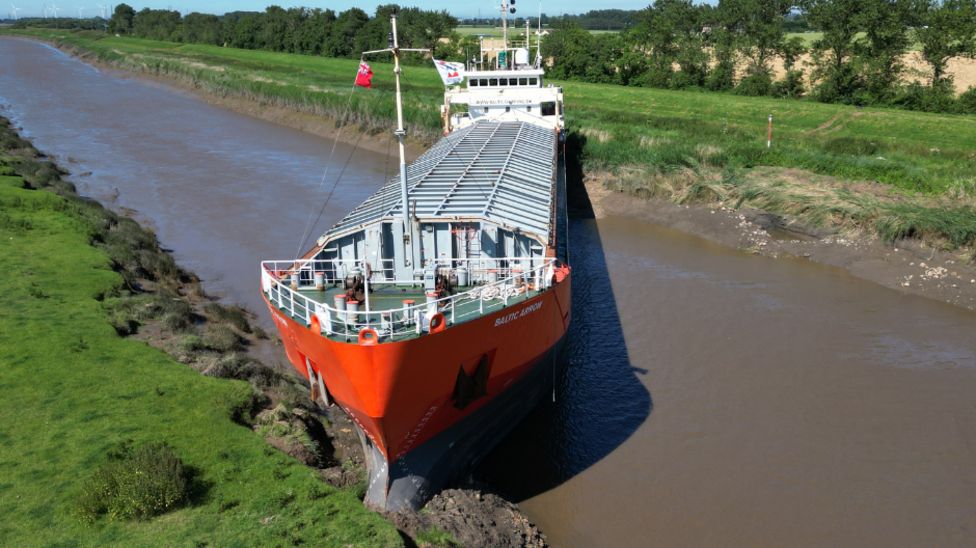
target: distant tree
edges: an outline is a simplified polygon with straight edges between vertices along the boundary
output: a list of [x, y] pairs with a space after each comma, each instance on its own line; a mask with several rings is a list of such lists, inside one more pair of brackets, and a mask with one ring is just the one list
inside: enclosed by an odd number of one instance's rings
[[299, 52], [307, 54], [313, 54], [318, 55], [322, 53], [326, 39], [333, 31], [333, 27], [336, 20], [336, 15], [334, 11], [330, 9], [323, 10], [316, 8], [308, 12], [300, 36], [297, 41], [297, 45]]
[[583, 78], [589, 69], [589, 65], [593, 62], [592, 53], [592, 45], [593, 35], [574, 21], [561, 21], [555, 25], [552, 32], [543, 38], [543, 49], [545, 57], [552, 60], [548, 75], [558, 79]]
[[186, 43], [199, 43], [217, 45], [221, 44], [221, 25], [220, 20], [217, 16], [209, 14], [203, 14], [194, 12], [187, 15], [183, 20], [181, 40]]
[[284, 18], [285, 22], [284, 45], [282, 51], [293, 53], [312, 53], [304, 50], [304, 40], [303, 36], [310, 13], [309, 9], [302, 7], [294, 7], [286, 9]]
[[706, 88], [713, 91], [723, 91], [733, 89], [735, 82], [736, 54], [737, 50], [735, 32], [724, 26], [715, 25], [709, 35], [709, 41], [713, 53], [714, 65], [709, 72], [705, 84]]
[[416, 8], [406, 8], [400, 11], [398, 21], [398, 29], [402, 20], [403, 36], [411, 47], [427, 49], [435, 51], [441, 38], [450, 35], [459, 22], [452, 16], [445, 11], [427, 11]]
[[286, 51], [285, 45], [287, 39], [288, 21], [287, 11], [276, 5], [267, 7], [261, 20], [261, 29], [257, 40], [260, 48], [275, 51]]
[[110, 33], [124, 35], [131, 34], [133, 26], [133, 22], [135, 15], [135, 9], [124, 3], [118, 5], [114, 10], [113, 14], [110, 19], [108, 28]]
[[647, 56], [641, 51], [624, 35], [619, 35], [620, 49], [619, 57], [616, 61], [617, 82], [623, 85], [643, 85], [648, 68]]
[[859, 72], [863, 75], [867, 102], [888, 103], [893, 99], [904, 68], [903, 56], [907, 51], [910, 44], [908, 29], [916, 24], [918, 17], [917, 0], [862, 0], [858, 19], [865, 36], [855, 39], [855, 50]]
[[[630, 35], [640, 49], [650, 54], [649, 67], [644, 79], [646, 85], [660, 87], [692, 85], [702, 85], [707, 68], [708, 56], [704, 55], [700, 11], [690, 0], [656, 0], [654, 4], [638, 13], [636, 26]], [[673, 66], [677, 63], [685, 74], [675, 80]]]
[[261, 22], [262, 14], [251, 12], [237, 12], [230, 19], [226, 14], [224, 19], [225, 23], [222, 26], [222, 35], [224, 43], [232, 47], [247, 49], [255, 49], [259, 47], [258, 37], [261, 30]]
[[781, 51], [784, 38], [784, 30], [785, 16], [789, 14], [794, 3], [792, 0], [721, 0], [719, 5], [730, 28], [739, 38], [741, 53], [748, 59], [743, 87], [750, 95], [765, 95], [771, 92], [772, 71], [770, 65], [771, 59]]
[[[399, 6], [394, 4], [377, 5], [374, 15], [366, 21], [355, 34], [353, 42], [353, 53], [370, 50], [386, 48], [388, 44], [388, 36], [392, 29], [390, 21], [391, 14], [400, 12]], [[402, 47], [407, 47], [407, 40], [404, 31], [399, 27], [403, 27], [402, 21], [398, 20], [398, 38]]]
[[181, 26], [182, 22], [180, 12], [171, 10], [154, 10], [146, 8], [135, 14], [132, 26], [132, 34], [140, 37], [158, 40], [166, 40], [179, 41], [181, 34]]
[[358, 54], [361, 50], [355, 49], [357, 35], [369, 21], [369, 16], [362, 10], [358, 8], [351, 8], [339, 14], [333, 26], [334, 30], [326, 40], [322, 54], [333, 57], [350, 57], [354, 52]]
[[[334, 11], [300, 7], [285, 9], [276, 5], [269, 6], [264, 12], [231, 11], [221, 16], [193, 13], [183, 19], [177, 11], [144, 9], [136, 13], [129, 5], [121, 4], [114, 12], [111, 26], [114, 31], [152, 39], [223, 45], [249, 49], [263, 49], [304, 54], [336, 56], [353, 56], [364, 50], [386, 47], [392, 13], [398, 13], [398, 27], [401, 47], [430, 49], [435, 56], [459, 55], [461, 38], [452, 31], [459, 21], [444, 11], [427, 11], [416, 8], [402, 8], [395, 4], [380, 5], [373, 19], [356, 7], [337, 15]], [[413, 56], [414, 62], [422, 62], [422, 56]]]
[[921, 55], [932, 70], [932, 88], [951, 82], [952, 76], [946, 74], [946, 68], [949, 60], [955, 57], [976, 55], [976, 0], [924, 0], [915, 34], [921, 45]]
[[591, 61], [588, 65], [585, 75], [586, 82], [604, 83], [627, 84], [634, 75], [633, 57], [629, 57], [626, 62], [626, 70], [620, 70], [624, 55], [624, 51], [630, 47], [618, 33], [591, 34], [590, 51]]
[[592, 10], [580, 15], [566, 15], [556, 18], [553, 23], [557, 22], [574, 23], [587, 30], [624, 30], [634, 26], [636, 17], [638, 12], [634, 10], [610, 9], [604, 9], [602, 10]]
[[855, 40], [861, 29], [862, 0], [803, 0], [800, 4], [806, 13], [809, 24], [824, 35], [813, 44], [813, 56], [816, 67], [812, 77], [818, 82], [815, 90], [817, 98], [824, 102], [854, 102], [857, 94], [863, 87], [863, 81], [853, 64], [853, 58], [855, 51]]
[[796, 65], [800, 57], [808, 51], [802, 38], [794, 36], [782, 42], [779, 53], [783, 60], [785, 73], [783, 80], [775, 83], [773, 93], [777, 96], [787, 98], [799, 98], [805, 93], [804, 74], [802, 70], [797, 68]]

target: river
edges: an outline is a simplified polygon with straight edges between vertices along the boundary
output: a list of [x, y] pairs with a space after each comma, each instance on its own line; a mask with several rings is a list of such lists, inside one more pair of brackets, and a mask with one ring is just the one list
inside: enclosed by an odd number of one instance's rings
[[[569, 366], [552, 403], [542, 404], [488, 460], [477, 474], [517, 501], [557, 546], [972, 546], [976, 538], [976, 313], [900, 293], [806, 261], [749, 256], [676, 231], [622, 217], [571, 222], [571, 257], [574, 267], [574, 317], [567, 357]], [[82, 192], [133, 210], [152, 225], [180, 262], [201, 275], [208, 290], [258, 310], [257, 261], [294, 255], [310, 214], [315, 218], [337, 170], [350, 158], [348, 169], [314, 231], [316, 235], [374, 190], [395, 166], [384, 157], [339, 145], [326, 185], [320, 184], [331, 142], [222, 110], [169, 87], [95, 69], [44, 45], [0, 38], [0, 98], [4, 111], [41, 148], [69, 167]]]

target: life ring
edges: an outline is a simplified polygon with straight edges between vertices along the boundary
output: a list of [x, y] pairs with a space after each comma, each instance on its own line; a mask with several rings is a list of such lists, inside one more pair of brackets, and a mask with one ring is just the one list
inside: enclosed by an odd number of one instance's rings
[[365, 327], [359, 331], [358, 338], [358, 344], [362, 346], [372, 346], [377, 344], [379, 340], [379, 336], [376, 330], [370, 327]]
[[438, 312], [431, 316], [430, 320], [429, 329], [430, 333], [438, 333], [442, 331], [446, 328], [446, 318], [442, 313]]

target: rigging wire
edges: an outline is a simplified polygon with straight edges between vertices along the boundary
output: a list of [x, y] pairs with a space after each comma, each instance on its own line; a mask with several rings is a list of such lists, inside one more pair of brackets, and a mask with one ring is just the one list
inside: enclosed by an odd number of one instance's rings
[[[305, 244], [315, 226], [316, 226], [333, 195], [349, 162], [348, 157], [338, 177], [334, 180], [333, 185], [316, 217], [314, 222], [312, 221], [313, 211], [309, 212], [305, 227], [300, 238], [295, 254], [296, 258], [300, 258]], [[339, 140], [346, 125], [346, 118], [350, 109], [352, 100], [357, 86], [354, 81], [352, 88], [349, 94], [345, 108], [340, 119], [341, 124], [333, 142], [329, 156], [322, 176], [320, 180], [317, 192], [321, 191], [326, 183]], [[361, 133], [350, 155], [350, 159], [357, 146], [362, 136]], [[361, 57], [360, 64], [364, 61]]]
[[[343, 165], [342, 168], [327, 196], [314, 221], [309, 226], [313, 228], [317, 225], [336, 190], [339, 182], [343, 177], [357, 150], [363, 135], [361, 131]], [[306, 240], [310, 234], [311, 229], [308, 229], [306, 234], [300, 243], [298, 252], [296, 253], [296, 257], [300, 257], [301, 249], [304, 245]], [[310, 218], [311, 221], [311, 213]]]

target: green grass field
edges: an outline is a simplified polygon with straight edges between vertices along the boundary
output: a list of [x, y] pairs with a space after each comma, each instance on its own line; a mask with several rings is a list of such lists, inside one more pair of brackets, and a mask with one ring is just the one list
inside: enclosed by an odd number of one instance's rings
[[500, 26], [474, 26], [460, 25], [453, 30], [464, 36], [474, 35], [472, 36], [482, 35], [492, 37], [502, 37], [502, 30]]
[[799, 32], [797, 33], [786, 33], [786, 38], [789, 39], [795, 37], [797, 37], [801, 39], [806, 47], [811, 47], [815, 42], [823, 37], [823, 32]]
[[[720, 168], [764, 165], [803, 169], [848, 180], [876, 180], [902, 190], [937, 195], [954, 188], [971, 186], [976, 177], [976, 128], [972, 116], [928, 114], [890, 109], [860, 108], [803, 101], [745, 97], [723, 94], [627, 88], [574, 82], [565, 84], [568, 123], [586, 137], [585, 154], [590, 166], [606, 168], [641, 165], [654, 166], [659, 170], [706, 165]], [[774, 120], [773, 148], [766, 149], [768, 117], [772, 113]]]
[[[0, 268], [5, 274], [0, 284], [0, 508], [0, 538], [5, 546], [126, 545], [130, 546], [259, 545], [400, 546], [397, 530], [380, 516], [366, 510], [354, 492], [329, 487], [311, 470], [267, 444], [261, 437], [231, 419], [251, 404], [252, 389], [247, 383], [205, 377], [141, 342], [117, 336], [98, 297], [118, 289], [123, 279], [110, 268], [107, 255], [89, 244], [90, 225], [85, 204], [42, 190], [27, 190], [0, 153]], [[195, 473], [196, 494], [188, 506], [146, 521], [110, 521], [104, 518], [88, 526], [77, 515], [75, 501], [94, 468], [105, 461], [107, 453], [129, 439], [136, 444], [153, 441], [167, 442]]]
[[[658, 184], [671, 173], [748, 172], [758, 166], [787, 168], [850, 183], [878, 182], [897, 200], [916, 200], [938, 210], [941, 201], [969, 205], [976, 194], [976, 125], [972, 116], [935, 114], [878, 108], [861, 108], [802, 100], [744, 97], [729, 94], [637, 88], [574, 82], [553, 82], [565, 88], [567, 125], [580, 143], [584, 167], [590, 171], [628, 172], [628, 182], [623, 189], [644, 194], [648, 184]], [[27, 34], [69, 45], [126, 68], [162, 73], [190, 81], [208, 91], [233, 94], [334, 117], [372, 131], [387, 131], [394, 116], [392, 66], [374, 60], [374, 90], [354, 89], [351, 83], [358, 61], [112, 37], [91, 33], [68, 33], [34, 29]], [[405, 69], [406, 113], [411, 132], [429, 142], [437, 137], [443, 88], [434, 70], [425, 64]], [[766, 149], [767, 115], [774, 115], [774, 145]]]

